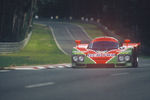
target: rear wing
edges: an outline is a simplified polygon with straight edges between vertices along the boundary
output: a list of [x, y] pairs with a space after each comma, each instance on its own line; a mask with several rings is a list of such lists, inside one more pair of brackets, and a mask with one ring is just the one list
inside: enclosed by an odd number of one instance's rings
[[135, 54], [139, 54], [140, 50], [140, 47], [141, 43], [131, 43], [131, 41], [129, 40], [125, 40], [125, 41], [122, 46], [129, 48], [134, 48], [132, 49], [134, 53]]
[[76, 46], [76, 48], [82, 51], [86, 51], [86, 50], [88, 46], [88, 44], [81, 44], [81, 40], [75, 40]]
[[123, 46], [130, 47], [137, 48], [142, 44], [140, 43], [123, 43]]

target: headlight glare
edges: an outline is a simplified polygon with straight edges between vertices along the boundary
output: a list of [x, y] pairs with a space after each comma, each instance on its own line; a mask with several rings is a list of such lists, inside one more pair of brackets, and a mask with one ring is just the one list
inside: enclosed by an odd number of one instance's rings
[[78, 60], [78, 56], [74, 56], [72, 57], [73, 61], [77, 62]]
[[130, 56], [128, 55], [125, 56], [125, 61], [130, 61]]
[[84, 62], [84, 55], [73, 55], [72, 58], [73, 61], [76, 62]]
[[119, 57], [118, 55], [118, 60], [122, 62], [123, 60], [124, 62], [124, 56], [120, 55]]
[[84, 61], [84, 56], [79, 56], [79, 61], [82, 62]]
[[122, 55], [118, 55], [118, 61], [121, 62], [126, 62], [131, 60], [131, 56], [127, 54], [120, 54]]

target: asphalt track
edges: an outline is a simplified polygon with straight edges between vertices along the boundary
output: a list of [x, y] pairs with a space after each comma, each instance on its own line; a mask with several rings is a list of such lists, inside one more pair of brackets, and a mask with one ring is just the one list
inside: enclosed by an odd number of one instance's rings
[[150, 100], [150, 64], [148, 64], [149, 60], [144, 60], [145, 64], [140, 64], [139, 68], [98, 68], [89, 69], [91, 68], [77, 69], [68, 68], [58, 69], [37, 70], [21, 71], [16, 71], [14, 70], [10, 71], [6, 71], [0, 72], [0, 100]]
[[53, 34], [53, 35], [57, 42], [57, 45], [60, 46], [60, 50], [61, 48], [63, 52], [67, 54], [71, 55], [71, 52], [74, 45], [75, 47], [75, 40], [82, 40], [82, 43], [89, 43], [91, 39], [90, 38], [87, 34], [80, 26], [73, 24], [69, 23], [55, 22], [50, 22], [49, 25], [50, 28]]
[[[140, 58], [139, 63], [139, 68], [87, 68], [75, 69], [71, 68], [53, 69], [40, 70], [18, 71], [14, 70], [10, 71], [8, 70], [1, 70], [0, 73], [0, 100], [150, 100], [150, 60], [146, 59]], [[78, 38], [82, 40], [82, 33], [83, 33], [84, 36], [86, 34], [83, 32], [79, 33], [81, 34], [75, 33], [71, 33], [74, 32], [78, 32], [74, 28], [80, 29], [76, 27], [76, 26], [64, 23], [59, 24], [54, 22], [50, 24], [49, 25], [49, 21], [44, 23], [51, 27], [52, 27], [56, 36], [60, 34], [62, 35], [55, 39], [60, 39], [61, 44], [69, 42], [71, 47], [69, 47], [69, 44], [65, 46], [68, 48], [63, 50], [66, 51], [64, 52], [70, 53], [70, 48], [72, 47], [71, 42], [74, 46], [75, 45], [73, 41], [66, 37], [63, 35], [68, 34], [67, 37], [71, 37], [70, 34], [75, 38], [72, 39], [76, 39]], [[67, 32], [68, 28], [71, 32], [65, 33]], [[64, 28], [67, 27], [67, 29]]]

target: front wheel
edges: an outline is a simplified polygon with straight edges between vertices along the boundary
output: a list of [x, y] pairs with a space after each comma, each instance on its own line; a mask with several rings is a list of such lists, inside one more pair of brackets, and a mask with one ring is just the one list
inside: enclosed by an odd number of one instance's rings
[[77, 68], [77, 64], [73, 62], [72, 63], [72, 68]]
[[132, 58], [132, 67], [137, 68], [138, 66], [138, 58], [135, 54]]

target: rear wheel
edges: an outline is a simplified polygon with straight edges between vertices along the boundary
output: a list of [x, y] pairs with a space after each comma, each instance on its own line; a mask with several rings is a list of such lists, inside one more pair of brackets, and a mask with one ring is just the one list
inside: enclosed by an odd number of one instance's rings
[[135, 49], [133, 49], [132, 54], [132, 67], [137, 68], [138, 66], [138, 61], [137, 50]]
[[133, 56], [132, 67], [137, 68], [138, 66], [138, 57], [134, 58]]

